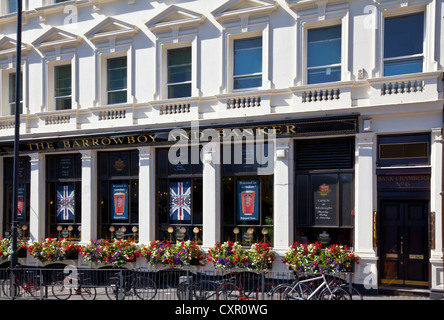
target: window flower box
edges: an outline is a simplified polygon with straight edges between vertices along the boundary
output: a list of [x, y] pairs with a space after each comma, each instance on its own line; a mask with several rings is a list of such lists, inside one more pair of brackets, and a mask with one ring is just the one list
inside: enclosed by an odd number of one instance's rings
[[74, 255], [80, 251], [80, 245], [74, 243], [66, 239], [47, 238], [41, 241], [32, 243], [28, 248], [28, 253], [39, 261], [44, 262], [51, 261], [49, 262], [62, 261], [68, 259], [73, 259], [71, 257], [76, 256]]
[[320, 272], [325, 273], [348, 272], [352, 272], [354, 265], [359, 263], [359, 257], [348, 248], [348, 247], [336, 244], [330, 246], [323, 250], [319, 242], [309, 244], [304, 244], [294, 243], [284, 255], [283, 262], [287, 264], [290, 269], [300, 272], [307, 273], [316, 273]]
[[138, 246], [134, 241], [120, 240], [114, 240], [100, 239], [92, 241], [88, 244], [82, 246], [80, 252], [86, 261], [101, 264], [103, 263], [112, 265], [114, 267], [122, 267], [130, 262], [135, 262], [137, 257]]
[[[3, 260], [9, 260], [12, 252], [12, 246], [11, 239], [9, 238], [3, 238], [5, 239], [0, 239], [0, 259]], [[26, 242], [22, 240], [17, 240], [17, 257], [26, 257], [26, 250], [27, 252]]]
[[179, 242], [174, 245], [168, 241], [164, 242], [157, 240], [146, 245], [142, 245], [139, 249], [137, 255], [140, 257], [144, 257], [149, 264], [154, 266], [171, 267], [203, 266], [206, 264], [206, 259], [203, 252], [196, 242], [190, 240]]

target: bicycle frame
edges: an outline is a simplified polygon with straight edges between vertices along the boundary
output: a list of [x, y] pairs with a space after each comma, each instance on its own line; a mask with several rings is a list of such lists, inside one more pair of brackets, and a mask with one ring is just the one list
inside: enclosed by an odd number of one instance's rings
[[14, 280], [21, 288], [25, 290], [26, 293], [29, 293], [31, 290], [36, 288], [31, 279], [28, 275], [27, 277], [26, 275], [24, 283], [21, 282], [18, 277], [14, 274], [13, 273], [14, 279]]
[[[294, 282], [291, 286], [289, 291], [284, 293], [288, 296], [288, 294], [295, 291], [297, 292], [299, 288], [298, 284], [303, 284], [312, 283], [313, 281], [322, 280], [322, 283], [316, 287], [314, 291], [311, 292], [307, 298], [305, 298], [299, 297], [299, 300], [310, 300], [317, 296], [317, 294], [323, 290], [326, 287], [330, 295], [331, 293], [332, 295], [332, 289], [331, 291], [330, 285], [326, 278], [326, 277], [323, 273], [319, 276], [303, 280], [299, 280]], [[304, 292], [298, 292], [301, 294]]]

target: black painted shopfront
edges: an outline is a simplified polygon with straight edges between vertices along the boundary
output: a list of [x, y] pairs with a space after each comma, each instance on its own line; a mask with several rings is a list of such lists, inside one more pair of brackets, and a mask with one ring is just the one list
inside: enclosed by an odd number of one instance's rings
[[429, 287], [429, 253], [431, 248], [432, 238], [430, 232], [434, 217], [429, 208], [430, 204], [430, 179], [429, 156], [430, 152], [429, 148], [430, 134], [418, 134], [416, 135], [392, 136], [381, 136], [378, 140], [378, 159], [380, 166], [377, 172], [378, 201], [377, 222], [379, 226], [377, 235], [379, 255], [380, 283], [384, 286], [402, 286]]
[[[295, 182], [297, 208], [295, 212], [298, 237], [311, 241], [324, 240], [352, 245], [353, 229], [354, 162], [353, 158], [354, 136], [358, 131], [358, 116], [352, 116], [243, 123], [202, 127], [196, 130], [192, 127], [182, 127], [173, 135], [173, 129], [165, 128], [103, 134], [92, 134], [42, 139], [23, 139], [20, 144], [21, 155], [43, 154], [46, 162], [45, 187], [45, 235], [54, 237], [70, 229], [70, 237], [79, 238], [81, 233], [82, 183], [82, 151], [96, 150], [97, 176], [93, 178], [97, 183], [97, 227], [96, 234], [103, 239], [119, 235], [137, 236], [140, 214], [152, 214], [147, 211], [139, 212], [139, 185], [148, 181], [139, 181], [139, 147], [153, 146], [155, 204], [156, 236], [160, 239], [172, 237], [176, 239], [202, 237], [203, 217], [202, 199], [203, 193], [202, 162], [190, 165], [171, 165], [167, 156], [168, 150], [180, 140], [190, 146], [194, 137], [198, 137], [197, 145], [201, 146], [211, 141], [206, 133], [216, 135], [220, 142], [233, 146], [235, 138], [241, 137], [240, 143], [244, 145], [249, 138], [264, 141], [266, 146], [270, 138], [287, 138], [294, 139], [296, 153]], [[274, 204], [274, 172], [265, 173], [260, 171], [261, 161], [249, 163], [248, 158], [260, 159], [256, 149], [251, 155], [245, 147], [241, 155], [242, 163], [224, 163], [221, 167], [221, 227], [222, 241], [239, 239], [247, 243], [262, 240], [272, 243], [275, 215], [280, 213], [273, 212]], [[184, 216], [174, 216], [174, 187], [191, 191], [182, 204]], [[29, 164], [24, 182], [25, 206], [24, 216], [29, 217], [30, 207], [29, 194], [38, 190], [29, 190], [30, 182]], [[0, 155], [5, 156], [5, 169], [13, 150], [12, 142], [1, 142]], [[274, 161], [273, 155], [264, 147], [260, 153]], [[245, 210], [243, 200], [250, 199], [250, 207]], [[320, 150], [314, 158], [310, 156], [313, 148]], [[11, 215], [6, 204], [3, 217]], [[335, 151], [337, 158], [332, 157], [332, 147]], [[255, 198], [250, 196], [255, 191]], [[11, 180], [5, 179], [7, 185]]]

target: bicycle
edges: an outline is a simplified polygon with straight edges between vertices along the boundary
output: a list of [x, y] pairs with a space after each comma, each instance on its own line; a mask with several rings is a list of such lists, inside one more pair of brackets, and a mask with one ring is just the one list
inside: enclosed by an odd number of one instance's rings
[[262, 288], [262, 280], [261, 275], [253, 272], [239, 272], [241, 273], [236, 273], [223, 283], [217, 288], [217, 300], [243, 300], [260, 299], [260, 295], [264, 292], [269, 292], [275, 285], [271, 283], [264, 283]]
[[220, 282], [207, 280], [201, 280], [197, 281], [193, 279], [194, 277], [182, 282], [177, 286], [177, 296], [179, 300], [217, 300], [217, 288]]
[[[351, 295], [340, 286], [331, 285], [327, 280], [327, 279], [324, 273], [319, 276], [317, 276], [303, 280], [299, 280], [292, 284], [285, 284], [279, 285], [277, 289], [274, 290], [273, 294], [277, 293], [281, 299], [290, 300], [351, 300]], [[320, 285], [314, 283], [318, 281], [321, 280]]]
[[110, 278], [105, 288], [106, 296], [111, 300], [122, 300], [129, 296], [134, 296], [142, 300], [152, 300], [156, 296], [157, 292], [157, 287], [153, 280], [152, 280], [147, 277], [140, 274], [142, 272], [133, 271], [128, 273], [128, 271], [124, 272], [115, 273], [114, 277]]
[[54, 296], [59, 300], [66, 300], [72, 296], [73, 290], [76, 294], [81, 296], [83, 300], [95, 300], [97, 295], [96, 288], [90, 284], [90, 279], [81, 275], [77, 278], [70, 276], [71, 272], [62, 280], [56, 281], [53, 285], [51, 289]]
[[347, 281], [343, 279], [338, 277], [332, 276], [331, 278], [330, 285], [335, 286], [339, 286], [349, 293], [351, 297], [352, 300], [363, 300], [363, 298], [361, 294], [352, 284], [351, 280], [351, 278], [348, 284]]
[[13, 299], [21, 295], [21, 289], [25, 293], [29, 293], [32, 297], [36, 298], [40, 297], [41, 286], [40, 275], [36, 274], [32, 271], [25, 271], [25, 277], [22, 282], [13, 270], [10, 277], [3, 282], [2, 286], [2, 290], [4, 294], [7, 298]]
[[[352, 282], [348, 283], [344, 280], [335, 276], [331, 276], [331, 279], [327, 280], [328, 276], [325, 274], [325, 279], [330, 287], [339, 287], [345, 290], [350, 296], [352, 300], [363, 300], [363, 299], [360, 293], [356, 288], [352, 286]], [[276, 300], [280, 300], [285, 299], [286, 292], [289, 292], [290, 288], [295, 286], [301, 282], [300, 277], [291, 284], [281, 284], [275, 287], [267, 293], [269, 299]], [[299, 284], [299, 286], [297, 294], [302, 297], [307, 297], [306, 290], [314, 291], [316, 287], [315, 280], [322, 280], [319, 278], [316, 279], [310, 278], [304, 282], [304, 286]], [[307, 286], [308, 288], [304, 287]], [[314, 297], [311, 298], [314, 299]]]

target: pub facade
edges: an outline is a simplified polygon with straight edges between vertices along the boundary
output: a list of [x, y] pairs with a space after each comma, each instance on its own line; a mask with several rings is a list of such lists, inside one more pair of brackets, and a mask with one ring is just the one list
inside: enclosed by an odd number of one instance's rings
[[[196, 239], [205, 251], [217, 242], [236, 240], [247, 246], [259, 241], [269, 242], [278, 256], [272, 271], [288, 270], [280, 259], [293, 243], [343, 244], [352, 248], [360, 258], [352, 280], [367, 289], [398, 286], [429, 290], [432, 296], [443, 295], [442, 144], [443, 101], [442, 96], [443, 26], [434, 28], [443, 11], [436, 1], [366, 1], [232, 0], [173, 2], [110, 0], [37, 1], [25, 4], [21, 69], [23, 85], [20, 130], [18, 181], [19, 210], [17, 217], [21, 237], [31, 242], [51, 237], [70, 237], [83, 244], [99, 238], [135, 238], [140, 245], [156, 240]], [[0, 65], [1, 69], [0, 168], [3, 190], [0, 196], [0, 237], [11, 235], [14, 133], [13, 79], [16, 70], [14, 9], [8, 4], [0, 8]], [[405, 34], [405, 25], [416, 25], [414, 34]], [[23, 263], [37, 265], [29, 256]]]

